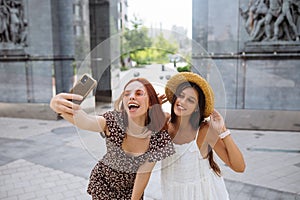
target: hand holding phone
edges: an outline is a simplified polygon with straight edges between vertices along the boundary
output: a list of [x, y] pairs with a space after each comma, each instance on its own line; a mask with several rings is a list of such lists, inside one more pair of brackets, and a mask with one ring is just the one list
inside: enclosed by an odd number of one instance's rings
[[77, 94], [83, 96], [83, 99], [81, 101], [75, 100], [72, 101], [77, 104], [81, 104], [82, 102], [88, 95], [96, 86], [97, 85], [97, 81], [90, 76], [91, 75], [85, 74], [77, 81], [77, 82], [74, 87], [70, 90], [70, 93]]

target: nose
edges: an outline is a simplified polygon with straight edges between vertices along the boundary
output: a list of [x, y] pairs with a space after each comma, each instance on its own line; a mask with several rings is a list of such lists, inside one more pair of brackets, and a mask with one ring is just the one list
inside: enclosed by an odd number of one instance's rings
[[185, 101], [181, 98], [177, 98], [177, 102], [181, 104], [183, 104], [183, 101]]
[[129, 98], [131, 100], [135, 99], [135, 94], [132, 92], [131, 91]]

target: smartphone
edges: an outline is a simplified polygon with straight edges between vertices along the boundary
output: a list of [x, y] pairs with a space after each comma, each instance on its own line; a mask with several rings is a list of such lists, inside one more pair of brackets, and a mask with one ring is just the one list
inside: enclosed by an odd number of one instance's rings
[[83, 74], [83, 76], [81, 77], [70, 91], [70, 93], [77, 94], [83, 96], [83, 99], [80, 101], [76, 100], [72, 100], [72, 102], [77, 104], [81, 104], [82, 102], [88, 95], [96, 86], [97, 85], [97, 81], [94, 79], [88, 74]]

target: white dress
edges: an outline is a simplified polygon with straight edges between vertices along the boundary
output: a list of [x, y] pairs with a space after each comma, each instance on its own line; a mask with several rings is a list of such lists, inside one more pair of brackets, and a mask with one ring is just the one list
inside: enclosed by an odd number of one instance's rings
[[[182, 145], [174, 144], [176, 153], [162, 161], [161, 169], [162, 197], [163, 200], [228, 200], [229, 196], [225, 185], [223, 177], [218, 176], [214, 172], [210, 167], [208, 159], [204, 159], [201, 155], [195, 140], [194, 140], [189, 143], [183, 144]], [[196, 137], [197, 139], [198, 132]]]

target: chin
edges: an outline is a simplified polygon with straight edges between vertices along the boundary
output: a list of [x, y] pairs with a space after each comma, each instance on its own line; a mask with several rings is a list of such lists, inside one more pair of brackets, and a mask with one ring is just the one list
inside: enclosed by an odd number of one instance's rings
[[141, 117], [146, 115], [146, 112], [136, 111], [132, 112], [128, 111], [128, 113], [127, 111], [128, 115], [137, 117]]

